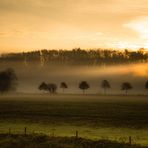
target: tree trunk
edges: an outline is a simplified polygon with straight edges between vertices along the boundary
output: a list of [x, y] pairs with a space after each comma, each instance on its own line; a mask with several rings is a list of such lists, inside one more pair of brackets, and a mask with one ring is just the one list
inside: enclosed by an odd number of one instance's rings
[[106, 88], [104, 88], [104, 95], [106, 95]]
[[83, 96], [85, 93], [85, 89], [83, 89]]
[[127, 90], [126, 88], [125, 93], [127, 96]]

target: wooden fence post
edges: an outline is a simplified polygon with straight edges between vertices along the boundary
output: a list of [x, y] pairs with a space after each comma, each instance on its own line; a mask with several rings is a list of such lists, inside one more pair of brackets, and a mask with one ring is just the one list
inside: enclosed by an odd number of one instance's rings
[[78, 138], [78, 131], [76, 131], [76, 136], [75, 134], [77, 140]]
[[53, 128], [51, 134], [52, 137], [56, 136], [55, 135], [55, 130], [57, 130]]
[[9, 135], [11, 135], [11, 128], [9, 128]]
[[25, 136], [27, 133], [27, 128], [25, 126], [24, 131]]
[[132, 142], [132, 138], [133, 137], [129, 136], [129, 143], [131, 146]]

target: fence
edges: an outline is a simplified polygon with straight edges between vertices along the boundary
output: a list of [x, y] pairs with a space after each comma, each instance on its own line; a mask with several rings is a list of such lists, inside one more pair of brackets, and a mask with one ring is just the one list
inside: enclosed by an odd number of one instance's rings
[[[44, 133], [36, 131], [37, 132], [34, 131], [32, 132], [28, 130], [30, 128], [24, 127], [24, 129], [18, 133], [17, 134], [24, 135], [25, 136], [31, 134], [38, 134], [38, 133], [53, 137], [57, 137], [55, 135], [55, 133], [53, 129], [50, 133], [50, 135], [48, 135]], [[120, 142], [128, 143], [130, 145], [135, 144], [134, 139], [135, 138], [131, 136], [127, 136], [125, 140], [125, 138], [121, 138], [120, 136], [119, 140], [120, 138]], [[12, 128], [10, 128], [9, 127], [8, 132], [0, 131], [1, 134], [5, 134], [12, 135], [17, 133], [12, 132]], [[76, 140], [80, 138], [84, 138], [82, 137], [81, 137], [78, 130], [76, 130], [72, 137], [74, 137]], [[110, 140], [108, 139], [102, 138], [104, 139], [102, 140]], [[99, 138], [98, 139], [99, 141]]]

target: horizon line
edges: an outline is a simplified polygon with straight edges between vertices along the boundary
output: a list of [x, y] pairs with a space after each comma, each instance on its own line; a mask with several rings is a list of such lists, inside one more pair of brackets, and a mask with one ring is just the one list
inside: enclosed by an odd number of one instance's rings
[[115, 51], [113, 50], [123, 51], [127, 50], [131, 52], [133, 51], [137, 51], [141, 49], [142, 49], [147, 52], [148, 52], [148, 48], [141, 47], [136, 49], [126, 48], [122, 49], [124, 48], [104, 48], [100, 47], [96, 48], [87, 48], [76, 47], [68, 49], [66, 48], [47, 48], [33, 49], [30, 50], [26, 49], [19, 51], [12, 51], [8, 52], [10, 51], [6, 52], [0, 52], [0, 55], [7, 54], [13, 54], [17, 53], [15, 54], [20, 53], [27, 53], [37, 51], [48, 50], [49, 51], [53, 50], [62, 51], [71, 51], [75, 49], [85, 50], [86, 51], [93, 50], [97, 51], [95, 50], [108, 50]]

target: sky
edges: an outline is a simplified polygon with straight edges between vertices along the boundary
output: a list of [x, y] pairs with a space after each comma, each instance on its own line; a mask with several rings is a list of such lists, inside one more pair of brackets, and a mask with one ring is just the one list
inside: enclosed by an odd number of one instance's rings
[[70, 49], [79, 47], [87, 49], [92, 48], [110, 48], [123, 49], [128, 48], [133, 50], [144, 47], [144, 48], [148, 48], [148, 0], [0, 0], [0, 52], [13, 52], [43, 49]]

